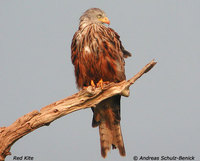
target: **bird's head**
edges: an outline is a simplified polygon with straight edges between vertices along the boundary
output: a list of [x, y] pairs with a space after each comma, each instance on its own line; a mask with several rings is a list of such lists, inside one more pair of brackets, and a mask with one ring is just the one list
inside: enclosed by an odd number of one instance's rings
[[86, 23], [97, 23], [102, 24], [107, 23], [105, 24], [110, 24], [110, 22], [105, 13], [105, 12], [98, 8], [93, 8], [86, 10], [80, 18], [80, 22], [84, 22], [83, 21]]

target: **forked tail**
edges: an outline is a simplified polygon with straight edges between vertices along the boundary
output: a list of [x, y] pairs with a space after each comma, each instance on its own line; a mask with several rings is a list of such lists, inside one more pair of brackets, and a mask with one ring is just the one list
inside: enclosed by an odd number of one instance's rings
[[92, 109], [94, 113], [93, 119], [92, 126], [95, 127], [99, 126], [100, 142], [101, 146], [101, 154], [104, 159], [107, 155], [107, 152], [110, 151], [112, 145], [112, 149], [114, 149], [118, 148], [121, 156], [125, 156], [125, 149], [123, 141], [122, 134], [120, 126], [120, 101], [121, 97], [122, 96], [118, 95], [107, 99], [98, 104], [96, 108]]
[[104, 159], [107, 155], [107, 152], [111, 150], [111, 144], [113, 149], [114, 149], [118, 148], [121, 156], [125, 156], [125, 149], [124, 145], [121, 131], [120, 124], [112, 125], [111, 129], [108, 127], [107, 126], [105, 122], [101, 122], [99, 126], [100, 141], [101, 147], [101, 154]]

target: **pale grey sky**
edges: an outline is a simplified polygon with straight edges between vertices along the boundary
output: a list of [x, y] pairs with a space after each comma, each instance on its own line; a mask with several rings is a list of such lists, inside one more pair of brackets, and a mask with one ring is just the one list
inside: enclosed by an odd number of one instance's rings
[[[120, 157], [117, 150], [109, 152], [106, 161], [116, 160], [131, 161], [134, 156], [184, 156], [196, 156], [196, 161], [200, 159], [200, 119], [199, 115], [200, 111], [200, 84], [200, 67], [199, 63], [200, 57], [200, 1], [196, 0], [147, 0], [117, 0], [113, 1], [103, 0], [72, 0], [45, 0], [41, 1], [35, 0], [23, 0], [15, 1], [0, 1], [0, 100], [1, 104], [0, 111], [0, 126], [8, 126], [21, 116], [27, 113], [73, 94], [77, 92], [71, 59], [70, 47], [73, 34], [77, 30], [80, 16], [87, 8], [98, 7], [105, 11], [111, 22], [110, 27], [119, 33], [125, 48], [134, 55], [126, 61], [126, 72], [127, 78], [131, 77], [150, 61], [154, 58], [159, 62], [155, 68], [136, 82], [131, 88], [131, 94], [129, 98], [122, 98], [121, 113], [122, 118], [121, 125], [127, 154], [125, 158]], [[92, 113], [90, 109], [86, 109], [71, 114], [57, 120], [48, 127], [43, 127], [27, 135], [15, 143], [11, 148], [12, 155], [7, 157], [6, 161], [12, 161], [14, 156], [33, 156], [35, 161], [44, 161], [87, 160], [103, 161], [100, 154], [99, 129], [91, 127]]]

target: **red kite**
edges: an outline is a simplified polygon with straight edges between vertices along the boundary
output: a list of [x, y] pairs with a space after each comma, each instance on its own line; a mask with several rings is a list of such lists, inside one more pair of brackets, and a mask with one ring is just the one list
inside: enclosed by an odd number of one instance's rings
[[[97, 85], [101, 85], [105, 82], [118, 82], [122, 81], [126, 79], [124, 66], [125, 64], [124, 59], [132, 55], [124, 49], [120, 40], [120, 36], [112, 29], [104, 25], [106, 24], [110, 24], [110, 22], [105, 13], [105, 12], [100, 9], [96, 8], [92, 8], [85, 11], [80, 18], [80, 22], [78, 30], [74, 35], [71, 46], [71, 56], [72, 62], [75, 68], [76, 81], [78, 88], [82, 88], [90, 85], [94, 86]], [[122, 136], [120, 125], [120, 101], [121, 97], [120, 95], [116, 95], [105, 100], [100, 103], [94, 108], [92, 108], [93, 116], [92, 127], [96, 127], [99, 126], [99, 130], [101, 147], [101, 155], [105, 158], [112, 145], [113, 150], [114, 149], [118, 148], [121, 156], [125, 156], [125, 149]]]

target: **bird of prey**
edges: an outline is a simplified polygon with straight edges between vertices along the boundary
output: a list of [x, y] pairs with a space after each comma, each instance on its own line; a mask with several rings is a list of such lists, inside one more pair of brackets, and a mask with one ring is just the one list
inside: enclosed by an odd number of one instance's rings
[[[105, 12], [98, 8], [91, 8], [84, 12], [80, 19], [78, 31], [74, 34], [71, 46], [71, 59], [75, 69], [75, 73], [76, 81], [78, 88], [81, 89], [90, 85], [95, 86], [102, 86], [106, 82], [118, 82], [122, 81], [126, 79], [124, 66], [125, 64], [124, 59], [132, 55], [128, 51], [124, 49], [120, 40], [120, 36], [112, 29], [106, 26], [105, 24], [110, 24], [110, 22], [105, 13]], [[101, 147], [101, 153], [102, 157], [106, 157], [107, 153], [111, 148], [115, 149], [118, 148], [121, 156], [125, 156], [125, 149], [123, 141], [122, 134], [120, 126], [120, 103], [121, 95], [116, 95], [101, 102], [94, 108], [92, 108], [93, 114], [92, 127], [96, 127], [99, 126], [100, 141]]]

